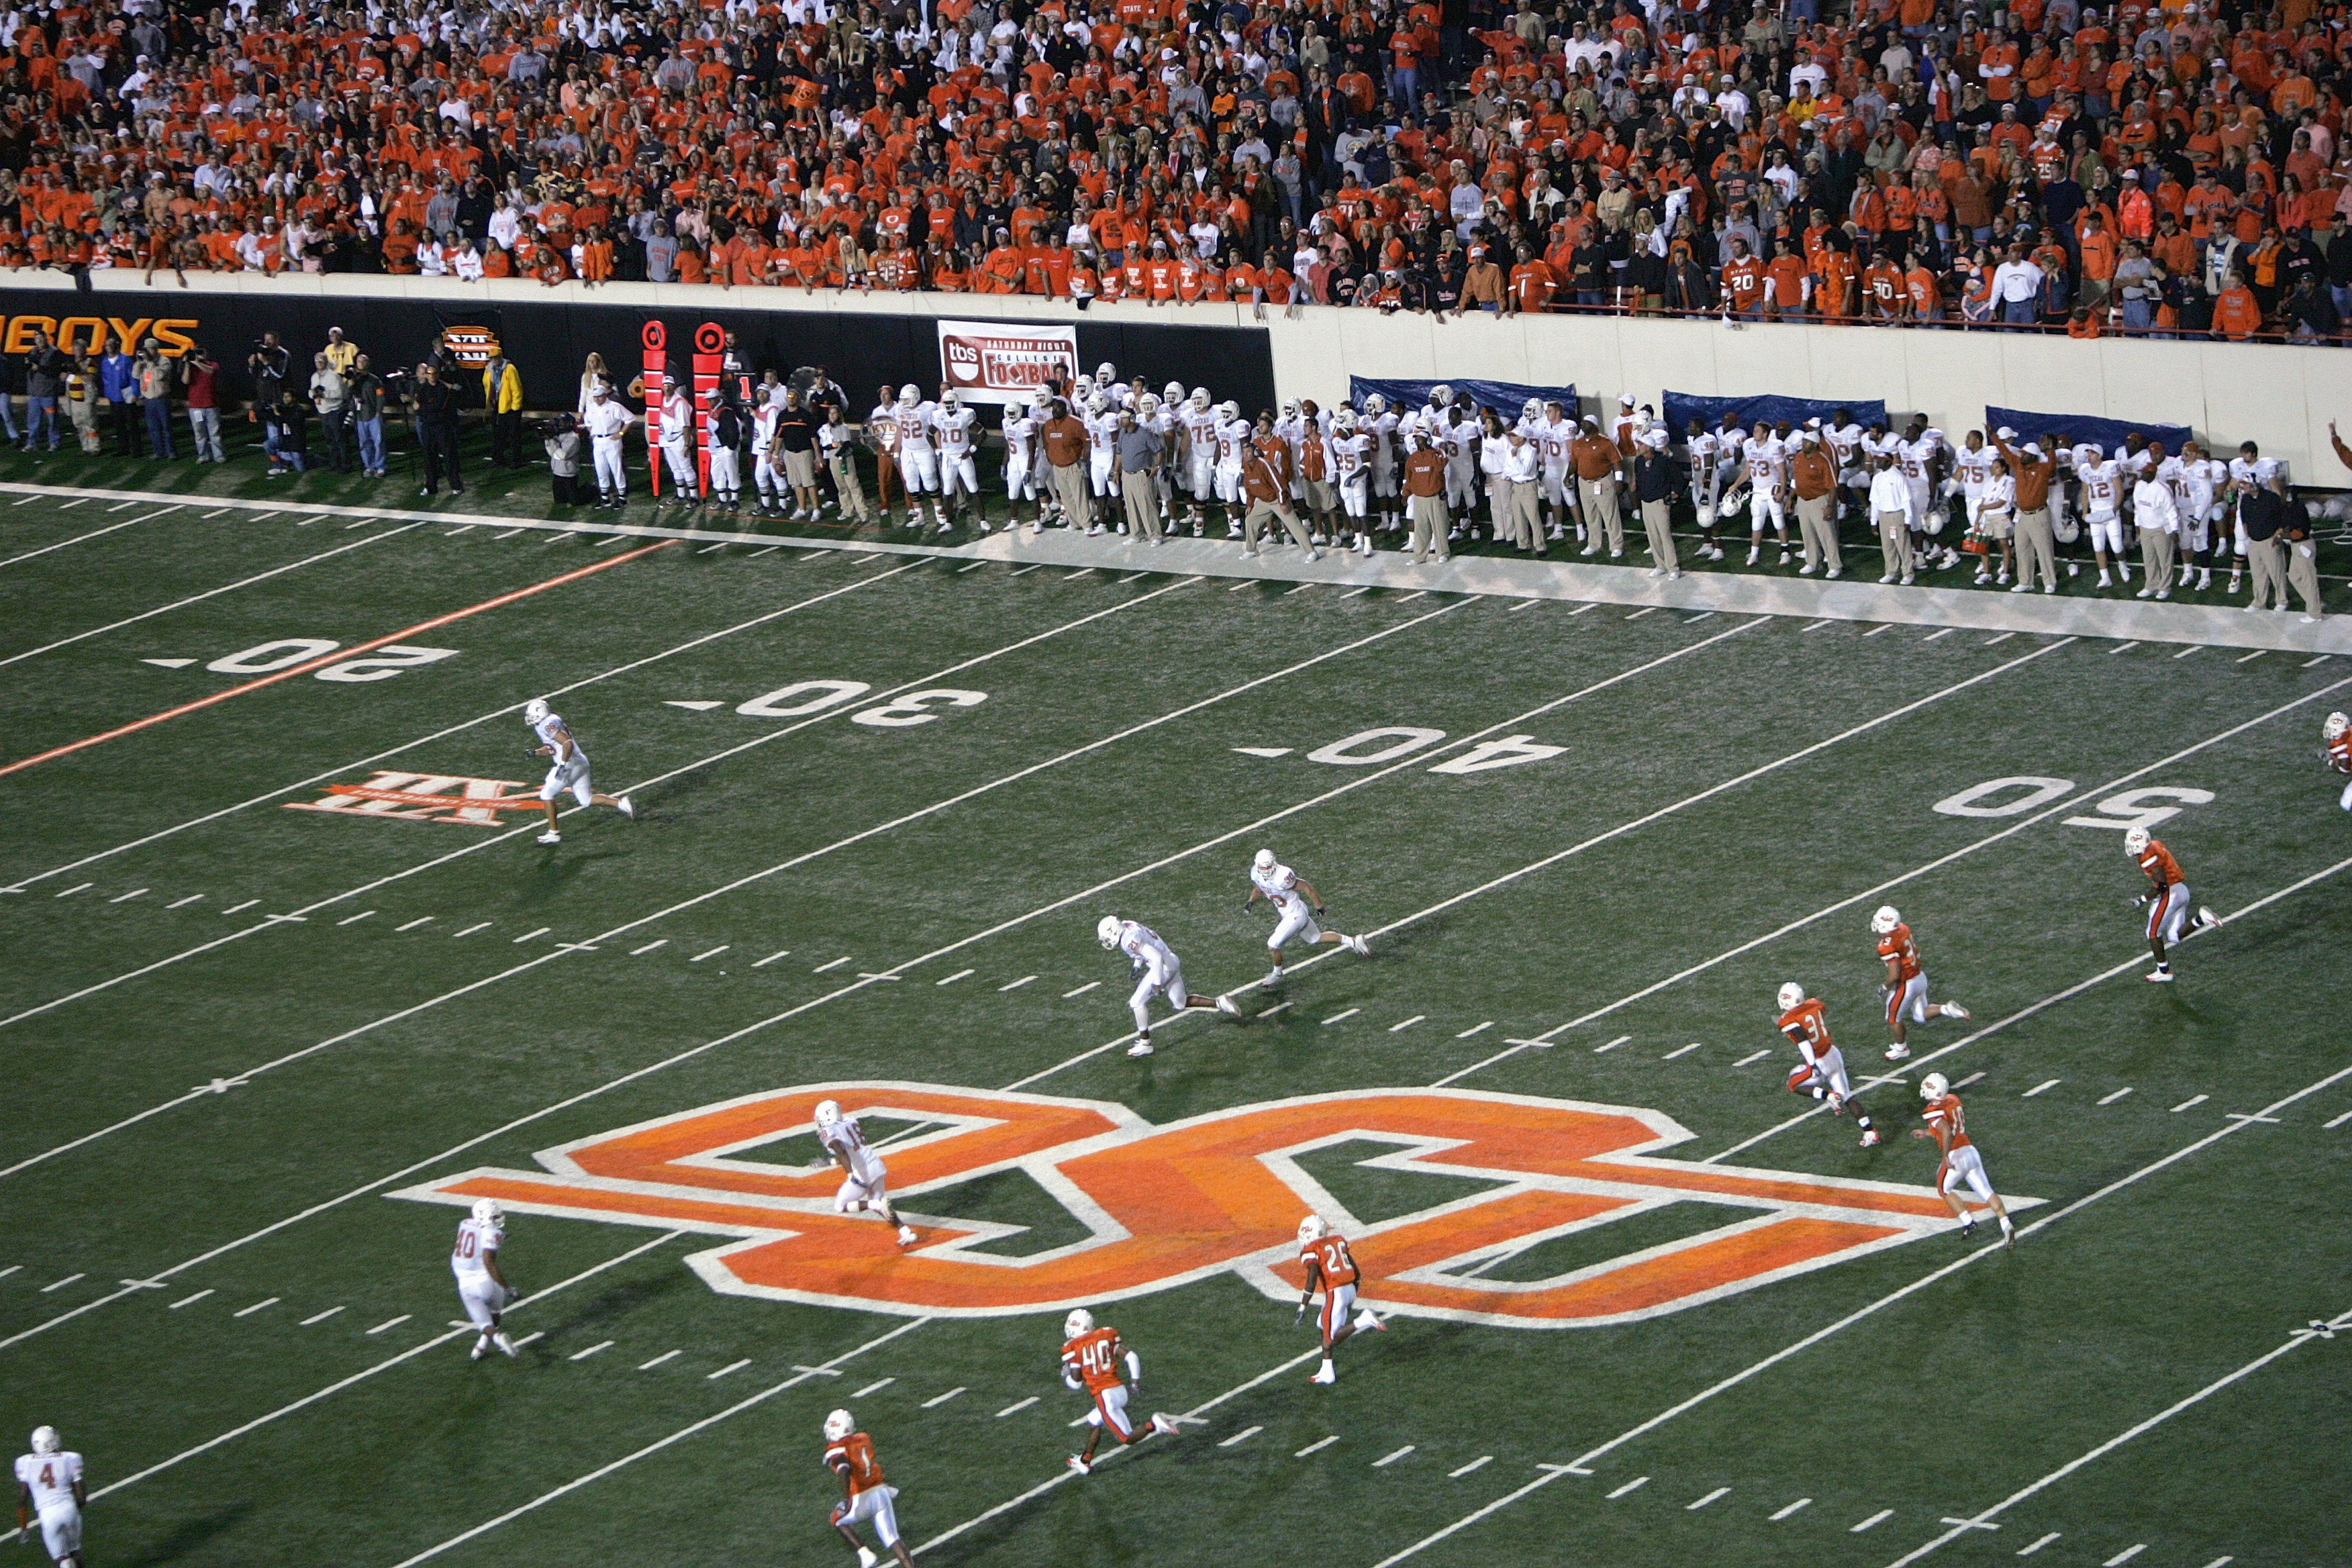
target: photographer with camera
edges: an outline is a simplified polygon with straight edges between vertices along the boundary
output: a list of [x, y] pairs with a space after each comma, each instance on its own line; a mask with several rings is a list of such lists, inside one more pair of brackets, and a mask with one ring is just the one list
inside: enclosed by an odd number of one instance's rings
[[186, 401], [197, 461], [226, 462], [226, 452], [222, 442], [217, 403], [217, 361], [200, 344], [184, 354], [180, 363], [180, 375], [186, 391]]
[[549, 418], [541, 427], [550, 468], [553, 504], [568, 509], [579, 503], [577, 482], [583, 443], [575, 416], [568, 414]]
[[385, 478], [385, 458], [383, 416], [389, 393], [384, 380], [373, 372], [368, 355], [362, 353], [354, 356], [346, 395], [361, 473], [371, 479]]
[[338, 475], [352, 472], [349, 434], [349, 381], [322, 351], [314, 356], [314, 369], [309, 383], [309, 399], [319, 414], [329, 464]]
[[465, 493], [459, 471], [457, 443], [458, 408], [454, 389], [445, 382], [440, 367], [430, 361], [418, 364], [415, 384], [405, 397], [415, 420], [425, 459], [425, 479], [419, 497], [429, 498], [435, 494], [446, 472], [452, 496]]

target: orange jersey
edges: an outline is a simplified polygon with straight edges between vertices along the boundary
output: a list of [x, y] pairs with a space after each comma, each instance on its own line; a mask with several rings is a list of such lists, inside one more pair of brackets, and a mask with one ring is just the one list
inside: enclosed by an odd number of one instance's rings
[[1779, 1017], [1778, 1026], [1797, 1047], [1809, 1062], [1833, 1048], [1823, 1005], [1818, 999], [1808, 998]]
[[1878, 940], [1876, 950], [1880, 959], [1893, 961], [1897, 964], [1896, 983], [1909, 982], [1922, 972], [1916, 944], [1907, 924], [1898, 923], [1893, 931]]
[[1118, 1337], [1116, 1330], [1104, 1325], [1065, 1343], [1061, 1355], [1065, 1368], [1080, 1377], [1089, 1391], [1097, 1394], [1122, 1385], [1116, 1352]]
[[853, 1497], [884, 1484], [884, 1475], [875, 1453], [870, 1437], [863, 1432], [853, 1432], [840, 1441], [829, 1444], [824, 1452], [824, 1465], [835, 1473], [845, 1478], [849, 1494]]
[[1928, 1103], [1923, 1115], [1940, 1149], [1947, 1154], [1958, 1149], [1970, 1146], [1970, 1140], [1965, 1129], [1963, 1106], [1957, 1095], [1948, 1093], [1940, 1099]]
[[1300, 1260], [1318, 1270], [1322, 1286], [1328, 1289], [1359, 1283], [1360, 1272], [1344, 1237], [1332, 1234], [1301, 1247]]
[[2185, 879], [2177, 860], [2161, 842], [2151, 837], [2146, 850], [2137, 858], [2139, 867], [2159, 890], [2172, 887]]
[[2352, 773], [2352, 730], [2347, 730], [2346, 733], [2326, 743], [2326, 753], [2329, 767], [2339, 773]]

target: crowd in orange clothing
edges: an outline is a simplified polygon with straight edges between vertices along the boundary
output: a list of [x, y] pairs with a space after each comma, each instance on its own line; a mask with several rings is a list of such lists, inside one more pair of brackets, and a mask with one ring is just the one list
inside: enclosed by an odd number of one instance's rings
[[332, 271], [992, 293], [1498, 313], [1562, 310], [1717, 312], [1767, 319], [2331, 340], [2352, 308], [2352, 158], [2342, 146], [2345, 5], [2022, 0], [1998, 13], [1936, 0], [1738, 0], [1701, 8], [1503, 0], [943, 0], [925, 13], [806, 0], [433, 10], [408, 0], [364, 16], [256, 0], [216, 12], [143, 0], [114, 16], [76, 6], [0, 16], [0, 265], [162, 271]]

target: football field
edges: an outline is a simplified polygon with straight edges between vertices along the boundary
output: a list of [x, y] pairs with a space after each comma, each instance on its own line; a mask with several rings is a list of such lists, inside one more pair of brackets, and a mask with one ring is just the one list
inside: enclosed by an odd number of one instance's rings
[[[0, 1422], [55, 1424], [89, 1465], [91, 1564], [843, 1563], [819, 1423], [845, 1405], [872, 1436], [925, 1564], [1225, 1564], [1266, 1552], [1316, 1568], [1552, 1563], [1885, 1568], [1913, 1563], [2294, 1568], [2352, 1563], [2343, 1498], [2352, 1435], [2352, 1055], [2340, 1001], [2352, 922], [2352, 834], [2316, 753], [2322, 717], [2352, 703], [2352, 659], [2215, 647], [542, 531], [314, 512], [2, 495], [1, 1047], [18, 1089], [0, 1138]], [[1071, 1304], [1118, 1326], [1144, 1363], [1138, 1405], [1187, 1418], [1079, 1478], [1064, 1465], [1085, 1437], [1055, 1361]], [[1336, 1386], [1309, 1386], [1318, 1342], [1295, 1321], [1295, 1226], [1312, 1205], [1349, 1237], [1388, 1330], [1340, 1346]], [[2021, 1238], [1962, 1237], [1935, 1195], [1916, 1083], [1948, 1074]], [[453, 1225], [479, 1194], [505, 1203], [519, 1358], [474, 1361], [446, 1261]], [[2123, 828], [2151, 824], [2222, 923], [2176, 951], [2177, 984], [2151, 985]], [[879, 1140], [919, 1246], [833, 1210], [807, 1111], [830, 1096]], [[1790, 979], [1820, 997], [1885, 1143], [1790, 1091], [1773, 996]], [[1131, 1058], [1128, 963], [1094, 941], [1108, 912], [1161, 932], [1196, 990], [1239, 1005], [1155, 1025], [1156, 1056]], [[545, 847], [523, 701], [546, 695], [641, 820], [574, 810]], [[1369, 958], [1325, 946], [1265, 989], [1266, 906], [1242, 907], [1260, 847], [1307, 876]], [[1974, 1017], [1912, 1026], [1913, 1058], [1889, 1064], [1870, 915], [1891, 902], [1917, 934], [1934, 989]]]

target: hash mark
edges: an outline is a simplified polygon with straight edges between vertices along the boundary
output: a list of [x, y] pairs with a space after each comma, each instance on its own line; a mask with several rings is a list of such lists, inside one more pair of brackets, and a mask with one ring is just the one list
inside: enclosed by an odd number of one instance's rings
[[722, 944], [689, 958], [689, 963], [697, 963], [729, 950], [731, 944]]
[[1035, 980], [1038, 976], [1034, 974], [1029, 974], [1007, 984], [998, 987], [999, 993], [1007, 992], [1019, 988]]
[[493, 541], [507, 539], [526, 531], [519, 527], [493, 535]]
[[977, 561], [957, 569], [956, 574], [962, 574], [984, 566], [987, 563], [983, 561]]
[[2103, 1107], [2120, 1100], [2133, 1092], [2132, 1088], [2127, 1086], [2099, 1100], [2096, 1104]]
[[176, 909], [203, 900], [206, 896], [202, 894], [188, 895], [164, 907], [168, 909]]
[[1340, 1441], [1339, 1435], [1333, 1434], [1295, 1452], [1294, 1458], [1304, 1458]]
[[[2209, 1100], [2209, 1095], [2200, 1093], [2171, 1108], [2172, 1112], [2177, 1113], [2191, 1108]], [[2352, 1112], [2347, 1112], [2347, 1116], [2352, 1116]]]
[[[1257, 579], [1244, 579], [1230, 587], [1228, 593], [1239, 592], [1252, 585]], [[1028, 570], [1034, 570], [1034, 566]]]
[[2060, 1539], [2062, 1532], [2051, 1531], [2018, 1552], [2016, 1555], [2021, 1557], [2032, 1555], [2055, 1540]]
[[1890, 623], [1881, 626], [1864, 635], [1865, 638], [1875, 637], [1895, 629], [1895, 624]]
[[636, 956], [648, 952], [667, 944], [669, 939], [658, 939], [631, 951], [630, 956]]
[[453, 939], [463, 938], [481, 930], [489, 927], [494, 921], [484, 921], [453, 933]]
[[1388, 1030], [1391, 1034], [1400, 1032], [1418, 1023], [1425, 1020], [1426, 1016], [1415, 1015], [1390, 1026]]
[[1150, 574], [1146, 572], [1137, 572], [1128, 576], [1118, 579], [1115, 585], [1126, 585], [1140, 579]]
[[1371, 1468], [1385, 1468], [1414, 1451], [1416, 1445], [1407, 1444], [1380, 1459], [1373, 1462]]
[[516, 1349], [520, 1350], [545, 1337], [545, 1331], [538, 1331], [515, 1341]]
[[1348, 594], [1343, 595], [1343, 599], [1350, 599], [1369, 594], [1371, 590], [1371, 586], [1365, 586], [1351, 591]]
[[221, 911], [225, 916], [234, 914], [257, 904], [260, 901], [257, 899], [247, 900]]
[[1448, 1473], [1448, 1479], [1458, 1479], [1477, 1470], [1492, 1461], [1493, 1456], [1487, 1455], [1474, 1460]]
[[1393, 602], [1399, 605], [1426, 595], [1429, 591], [1422, 590], [1402, 596]]
[[[2327, 659], [2330, 656], [2324, 654], [2306, 661], [2299, 668], [2309, 668]], [[2226, 1562], [2230, 1560], [2225, 1558], [2221, 1561]]]
[[1009, 574], [1009, 577], [1015, 578], [1039, 569], [1043, 563], [1038, 563], [1024, 567]]
[[1951, 1085], [1954, 1089], [1966, 1088], [1987, 1076], [1985, 1071], [1980, 1070]]
[[1264, 1008], [1251, 1016], [1255, 1018], [1269, 1017], [1285, 1010], [1293, 1005], [1291, 1001], [1286, 1000], [1269, 1007]]
[[337, 921], [338, 926], [344, 926], [358, 922], [373, 916], [377, 911], [371, 910], [354, 915]]
[[965, 1386], [960, 1385], [922, 1403], [922, 1408], [929, 1409], [950, 1401], [966, 1392]]
[[0, 1269], [0, 1279], [4, 1279], [22, 1269], [23, 1265], [12, 1265], [4, 1269]]
[[2324, 1130], [2332, 1130], [2352, 1120], [2352, 1111], [2347, 1111], [2324, 1124]]
[[[745, 559], [756, 559], [782, 549], [782, 545], [774, 545], [754, 552]], [[621, 537], [616, 535], [615, 540]]]
[[847, 954], [815, 968], [813, 973], [823, 973], [852, 962], [852, 957]]
[[515, 944], [520, 944], [550, 932], [551, 928], [541, 927], [510, 940]]
[[790, 950], [779, 950], [778, 952], [754, 963], [751, 967], [755, 969], [763, 966], [789, 954]]
[[1328, 1026], [1357, 1015], [1362, 1010], [1352, 1007], [1321, 1020], [1324, 1026]]
[[1506, 614], [1515, 614], [1528, 608], [1534, 607], [1544, 601], [1531, 598], [1524, 600], [1511, 607]]
[[58, 900], [72, 896], [91, 887], [94, 883], [85, 882], [54, 895]]
[[2242, 664], [2260, 658], [2271, 650], [2265, 649], [2258, 649], [2233, 661], [2238, 664]]
[[455, 537], [463, 533], [474, 531], [481, 525], [468, 524], [456, 529], [445, 531], [444, 537]]
[[1648, 1482], [1651, 1478], [1644, 1474], [1606, 1494], [1606, 1500], [1613, 1500], [1638, 1489]]
[[1923, 639], [1923, 643], [1935, 641], [1951, 634], [1957, 628], [1951, 627], [1946, 627], [1930, 635]]
[[1684, 620], [1683, 625], [1689, 626], [1711, 617], [1718, 612], [1707, 611]]
[[1097, 569], [1089, 567], [1069, 574], [1066, 580], [1071, 580], [1087, 575], [1093, 574]]
[[1472, 1037], [1494, 1026], [1494, 1021], [1488, 1020], [1480, 1023], [1473, 1027], [1458, 1033], [1454, 1037], [1458, 1039]]
[[379, 1334], [411, 1320], [412, 1314], [403, 1314], [366, 1331], [368, 1337]]
[[1586, 603], [1571, 613], [1568, 618], [1574, 618], [1599, 607], [1598, 601]]
[[1290, 590], [1286, 591], [1282, 596], [1291, 596], [1307, 590], [1316, 584], [1311, 582], [1301, 584]]
[[975, 973], [973, 969], [966, 968], [935, 982], [935, 985], [941, 986], [952, 984]]
[[298, 1326], [308, 1327], [327, 1320], [344, 1311], [347, 1307], [340, 1305], [301, 1321]]
[[1808, 1507], [1813, 1500], [1810, 1498], [1801, 1498], [1769, 1516], [1769, 1521], [1777, 1522], [1791, 1516]]
[[2103, 1564], [2103, 1568], [2118, 1568], [2138, 1555], [2146, 1550], [2146, 1543], [2136, 1543], [2108, 1560]]
[[642, 1371], [648, 1370], [665, 1363], [681, 1354], [681, 1351], [675, 1349], [640, 1364], [636, 1370]]
[[1661, 1060], [1672, 1060], [1696, 1049], [1700, 1048], [1701, 1042], [1694, 1042], [1665, 1055]]
[[1895, 1510], [1888, 1509], [1885, 1509], [1850, 1528], [1850, 1533], [1860, 1533], [1869, 1531], [1891, 1516]]
[[1262, 1426], [1255, 1425], [1244, 1428], [1225, 1439], [1220, 1441], [1217, 1446], [1222, 1448], [1234, 1447], [1264, 1430]]
[[1989, 639], [1982, 646], [1988, 647], [1994, 646], [2010, 639], [2018, 634], [2011, 632], [2005, 632]]
[[1742, 1058], [1734, 1064], [1736, 1068], [1744, 1067], [1770, 1055], [1771, 1051], [1768, 1048], [1757, 1051]]
[[1822, 619], [1801, 629], [1803, 633], [1809, 633], [1814, 630], [1822, 629], [1841, 623], [1829, 619]]
[[2187, 658], [2201, 650], [2202, 645], [2195, 645], [2182, 650], [2171, 657], [2176, 660]]
[[877, 1392], [895, 1383], [895, 1377], [886, 1377], [859, 1390], [851, 1396], [853, 1399], [861, 1398]]
[[110, 904], [129, 901], [142, 896], [152, 889], [143, 887], [108, 900]]
[[2137, 641], [2127, 641], [2110, 650], [2110, 657], [2115, 656], [2137, 647], [2141, 645]]
[[169, 1305], [169, 1310], [176, 1310], [203, 1300], [215, 1293], [213, 1289], [206, 1289]]
[[1656, 606], [1650, 606], [1638, 611], [1624, 618], [1628, 621], [1638, 619], [1655, 612]]
[[566, 1359], [575, 1363], [585, 1360], [611, 1347], [614, 1342], [606, 1340], [572, 1354]]
[[707, 1376], [706, 1381], [715, 1381], [729, 1375], [751, 1363], [750, 1358], [743, 1358], [716, 1371]]
[[71, 1284], [86, 1277], [84, 1272], [78, 1272], [41, 1288], [41, 1293], [49, 1293]]
[[1731, 1489], [1727, 1487], [1719, 1487], [1685, 1507], [1687, 1512], [1706, 1507], [1722, 1497], [1728, 1494]]
[[2063, 1079], [2053, 1079], [2045, 1081], [2024, 1092], [2021, 1098], [2032, 1098], [2039, 1095], [2060, 1083]]
[[404, 932], [430, 922], [436, 918], [428, 915], [408, 922], [395, 929], [396, 933]]
[[1602, 1054], [1614, 1049], [1629, 1042], [1633, 1037], [1629, 1035], [1620, 1037], [1601, 1046], [1595, 1047], [1594, 1054]]
[[996, 1418], [1003, 1418], [1034, 1405], [1039, 1403], [1039, 1396], [1032, 1395], [996, 1412]]
[[1070, 999], [1085, 994], [1099, 987], [1102, 982], [1097, 981], [1089, 983], [1076, 989], [1063, 994], [1063, 999]]
[[232, 1314], [234, 1318], [241, 1318], [258, 1311], [278, 1303], [281, 1299], [274, 1296], [240, 1310]]

